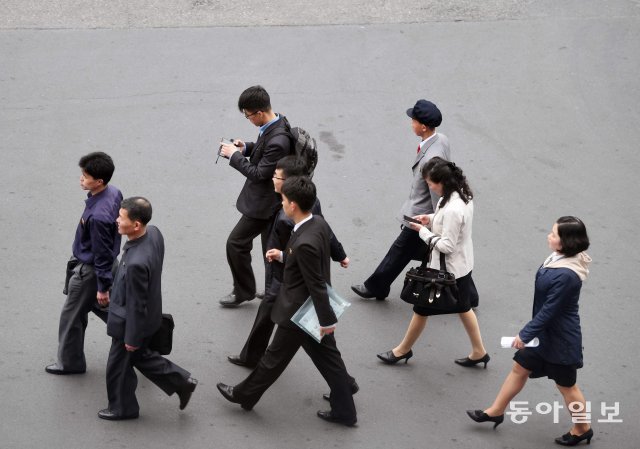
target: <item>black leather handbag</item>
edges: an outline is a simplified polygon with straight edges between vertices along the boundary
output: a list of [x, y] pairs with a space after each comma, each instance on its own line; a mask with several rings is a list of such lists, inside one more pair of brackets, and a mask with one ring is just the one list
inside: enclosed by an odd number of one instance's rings
[[412, 268], [406, 273], [403, 287], [400, 296], [404, 301], [433, 311], [440, 314], [445, 313], [458, 313], [458, 291], [456, 281], [454, 274], [446, 271], [445, 255], [440, 252], [440, 270], [428, 267], [435, 244], [439, 239], [439, 237], [431, 237], [427, 242], [428, 247], [427, 252], [420, 266]]
[[168, 314], [162, 314], [162, 320], [161, 325], [152, 337], [149, 343], [149, 349], [159, 352], [162, 355], [169, 355], [172, 349], [173, 331], [175, 324], [172, 315]]

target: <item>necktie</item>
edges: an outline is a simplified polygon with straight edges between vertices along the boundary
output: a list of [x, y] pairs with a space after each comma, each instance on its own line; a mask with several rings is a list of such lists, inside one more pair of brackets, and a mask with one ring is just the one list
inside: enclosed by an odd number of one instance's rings
[[417, 153], [420, 153], [421, 147], [419, 144], [417, 148]]

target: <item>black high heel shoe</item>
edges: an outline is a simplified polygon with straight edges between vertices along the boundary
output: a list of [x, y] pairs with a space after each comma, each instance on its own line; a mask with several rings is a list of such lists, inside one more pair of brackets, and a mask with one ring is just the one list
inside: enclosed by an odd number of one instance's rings
[[394, 364], [401, 360], [405, 359], [405, 365], [409, 359], [414, 355], [411, 349], [405, 354], [401, 356], [395, 356], [392, 350], [386, 352], [378, 354], [377, 355], [378, 358], [387, 364]]
[[496, 416], [491, 416], [487, 415], [484, 411], [480, 410], [467, 410], [466, 412], [469, 417], [476, 422], [494, 422], [493, 430], [500, 424], [504, 421], [504, 414]]
[[490, 356], [487, 352], [482, 358], [474, 360], [467, 357], [455, 360], [455, 363], [465, 367], [471, 367], [481, 363], [484, 363], [484, 369], [486, 369], [487, 364], [490, 360]]
[[569, 432], [555, 439], [555, 442], [560, 445], [567, 446], [574, 446], [584, 440], [589, 444], [593, 436], [593, 431], [594, 430], [590, 429], [581, 435], [574, 435]]

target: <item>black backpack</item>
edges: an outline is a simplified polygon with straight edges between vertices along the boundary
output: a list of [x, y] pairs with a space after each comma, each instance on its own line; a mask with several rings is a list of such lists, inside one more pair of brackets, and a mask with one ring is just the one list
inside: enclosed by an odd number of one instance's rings
[[312, 177], [318, 161], [317, 145], [315, 140], [305, 129], [298, 127], [291, 127], [287, 119], [283, 116], [285, 127], [289, 135], [291, 141], [292, 153], [305, 160], [307, 173], [308, 177]]

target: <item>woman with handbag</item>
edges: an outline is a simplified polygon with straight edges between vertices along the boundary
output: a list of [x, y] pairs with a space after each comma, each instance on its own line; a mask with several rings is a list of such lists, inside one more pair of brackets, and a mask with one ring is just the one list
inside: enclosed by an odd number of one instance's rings
[[472, 350], [469, 356], [454, 361], [461, 366], [470, 367], [483, 363], [485, 369], [490, 358], [484, 347], [477, 319], [471, 307], [477, 305], [478, 294], [471, 276], [473, 265], [473, 248], [471, 235], [473, 212], [472, 192], [461, 169], [454, 164], [438, 157], [433, 157], [422, 169], [422, 175], [431, 190], [441, 196], [434, 214], [414, 216], [420, 223], [406, 223], [419, 234], [421, 239], [433, 246], [430, 267], [437, 269], [440, 265], [440, 253], [445, 255], [446, 271], [455, 275], [455, 285], [452, 290], [457, 292], [457, 306], [449, 310], [438, 310], [429, 306], [429, 301], [434, 299], [433, 295], [422, 304], [414, 304], [413, 315], [405, 335], [400, 344], [391, 350], [377, 355], [379, 359], [388, 364], [394, 364], [402, 360], [408, 361], [413, 355], [412, 347], [425, 328], [428, 316], [446, 313], [458, 313], [471, 342]]
[[[468, 417], [477, 422], [494, 422], [494, 430], [504, 419], [504, 411], [511, 401], [523, 388], [528, 378], [547, 377], [554, 380], [572, 416], [573, 426], [569, 432], [555, 439], [555, 443], [566, 446], [573, 446], [584, 440], [589, 444], [593, 434], [587, 416], [588, 409], [583, 395], [576, 383], [577, 369], [583, 366], [581, 330], [578, 303], [582, 283], [586, 278], [591, 258], [584, 252], [590, 246], [586, 228], [582, 221], [576, 217], [566, 216], [557, 220], [547, 238], [549, 247], [553, 252], [536, 273], [533, 313], [533, 319], [526, 324], [515, 338], [511, 346], [518, 349], [513, 358], [514, 363], [492, 405], [484, 410], [467, 410]], [[536, 337], [540, 340], [537, 347], [524, 347]]]

